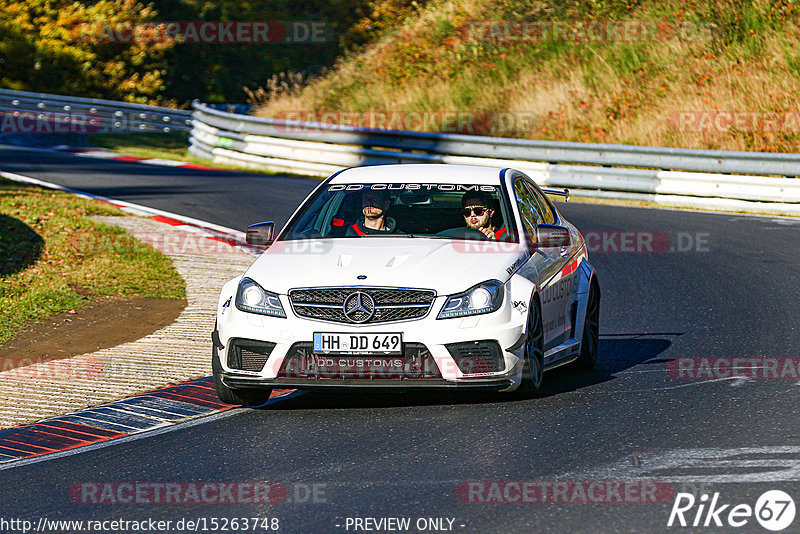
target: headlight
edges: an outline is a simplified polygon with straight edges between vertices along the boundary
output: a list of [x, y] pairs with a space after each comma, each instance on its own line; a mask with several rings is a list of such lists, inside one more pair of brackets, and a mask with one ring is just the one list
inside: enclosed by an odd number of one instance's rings
[[285, 318], [286, 316], [279, 299], [278, 295], [264, 290], [254, 281], [248, 278], [243, 278], [239, 284], [235, 302], [237, 309], [247, 312]]
[[493, 312], [499, 309], [502, 304], [504, 291], [502, 282], [496, 280], [490, 280], [477, 285], [463, 293], [451, 296], [448, 298], [438, 316], [438, 319], [450, 318], [489, 313]]

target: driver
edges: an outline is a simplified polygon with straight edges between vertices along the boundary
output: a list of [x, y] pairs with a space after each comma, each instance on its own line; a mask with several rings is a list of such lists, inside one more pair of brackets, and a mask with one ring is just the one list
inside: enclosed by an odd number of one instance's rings
[[396, 221], [392, 218], [385, 215], [390, 207], [390, 200], [387, 191], [377, 191], [370, 190], [362, 192], [362, 210], [363, 216], [355, 223], [348, 228], [346, 233], [346, 237], [359, 237], [368, 234], [394, 233], [397, 229]]
[[493, 225], [491, 219], [495, 212], [491, 207], [493, 204], [493, 200], [490, 194], [482, 191], [471, 191], [464, 194], [462, 198], [463, 215], [467, 227], [480, 231], [490, 240], [496, 240], [501, 239], [506, 232], [506, 227], [496, 229]]

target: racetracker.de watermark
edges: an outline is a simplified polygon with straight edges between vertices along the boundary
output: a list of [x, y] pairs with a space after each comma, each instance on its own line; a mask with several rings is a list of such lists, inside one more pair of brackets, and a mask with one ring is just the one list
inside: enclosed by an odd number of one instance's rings
[[460, 483], [456, 489], [456, 497], [460, 502], [474, 504], [616, 504], [633, 503], [646, 504], [670, 502], [675, 491], [670, 483], [655, 481], [626, 481], [591, 480], [587, 481], [468, 481]]
[[710, 252], [710, 232], [682, 232], [668, 233], [661, 231], [586, 231], [584, 235], [587, 251], [591, 253], [638, 253], [697, 252]]
[[62, 359], [48, 359], [41, 357], [7, 357], [0, 359], [0, 381], [7, 380], [61, 381], [84, 380], [95, 380], [101, 378], [104, 372], [104, 364], [102, 360], [96, 357], [88, 355], [80, 355], [75, 357]]
[[12, 112], [0, 112], [0, 133], [35, 134], [47, 133], [66, 134], [91, 134], [103, 132], [108, 125], [101, 116], [89, 113], [73, 112], [36, 112], [14, 111]]
[[668, 361], [666, 367], [668, 375], [673, 379], [686, 380], [709, 380], [733, 378], [778, 380], [783, 379], [800, 380], [800, 358], [784, 357], [680, 357]]
[[537, 113], [524, 111], [488, 112], [461, 110], [423, 111], [395, 110], [375, 110], [360, 112], [336, 111], [324, 111], [320, 112], [300, 110], [279, 112], [275, 117], [274, 127], [282, 132], [291, 133], [349, 131], [355, 129], [415, 131], [468, 134], [482, 134], [494, 131], [532, 131], [538, 123]]
[[85, 505], [122, 505], [127, 504], [150, 505], [180, 505], [193, 504], [204, 505], [237, 504], [325, 503], [327, 483], [299, 483], [285, 484], [277, 482], [208, 481], [186, 482], [154, 482], [132, 481], [130, 482], [81, 482], [73, 484], [69, 489], [69, 498], [73, 503]]
[[304, 20], [304, 21], [129, 21], [115, 23], [101, 22], [79, 24], [76, 33], [78, 41], [96, 43], [151, 43], [206, 44], [317, 44], [329, 42], [336, 37], [331, 23], [323, 21]]
[[676, 40], [702, 40], [710, 38], [712, 25], [707, 23], [683, 21], [678, 23], [658, 22], [651, 20], [574, 20], [541, 20], [519, 21], [472, 20], [459, 28], [459, 33], [464, 35], [467, 41], [501, 44], [557, 42], [588, 43], [617, 42], [666, 42]]
[[[693, 252], [704, 253], [710, 251], [710, 232], [684, 232], [668, 233], [661, 231], [614, 231], [588, 231], [583, 234], [587, 252], [592, 253], [612, 254], [617, 253], [625, 254], [634, 253], [648, 254], [661, 253], [688, 253]], [[501, 240], [494, 241], [484, 239], [478, 236], [453, 241], [453, 247], [457, 252], [482, 254], [491, 253], [516, 253], [520, 251], [520, 244]], [[536, 245], [535, 241], [531, 240], [531, 246]]]
[[729, 133], [734, 131], [741, 132], [777, 133], [794, 134], [800, 133], [800, 112], [796, 111], [777, 112], [773, 111], [730, 110], [684, 110], [671, 112], [667, 118], [667, 124], [672, 130], [685, 133]]
[[[244, 242], [234, 238], [189, 231], [168, 231], [136, 231], [129, 234], [114, 234], [101, 237], [82, 235], [68, 237], [67, 246], [77, 254], [90, 255], [102, 252], [110, 252], [116, 254], [134, 254], [151, 252], [148, 245], [167, 255], [215, 255], [242, 254], [241, 247], [252, 247]], [[275, 242], [263, 250], [263, 254], [326, 254], [333, 246], [329, 241], [314, 239], [294, 239]]]

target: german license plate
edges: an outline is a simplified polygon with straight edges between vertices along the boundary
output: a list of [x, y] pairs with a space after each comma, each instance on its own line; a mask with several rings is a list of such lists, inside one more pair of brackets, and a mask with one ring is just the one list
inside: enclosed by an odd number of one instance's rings
[[313, 337], [313, 349], [315, 353], [328, 354], [364, 354], [399, 355], [403, 353], [402, 346], [402, 333], [374, 333], [362, 334], [328, 333], [314, 332]]

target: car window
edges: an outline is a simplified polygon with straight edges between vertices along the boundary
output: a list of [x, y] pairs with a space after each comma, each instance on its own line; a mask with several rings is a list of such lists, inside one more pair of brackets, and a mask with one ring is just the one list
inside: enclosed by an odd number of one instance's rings
[[547, 200], [544, 196], [533, 184], [526, 182], [528, 188], [535, 199], [539, 207], [539, 211], [545, 224], [555, 224], [555, 213]]
[[533, 239], [536, 234], [536, 226], [544, 221], [539, 211], [538, 203], [526, 186], [524, 180], [518, 179], [514, 185], [514, 190], [521, 217], [526, 233]]

